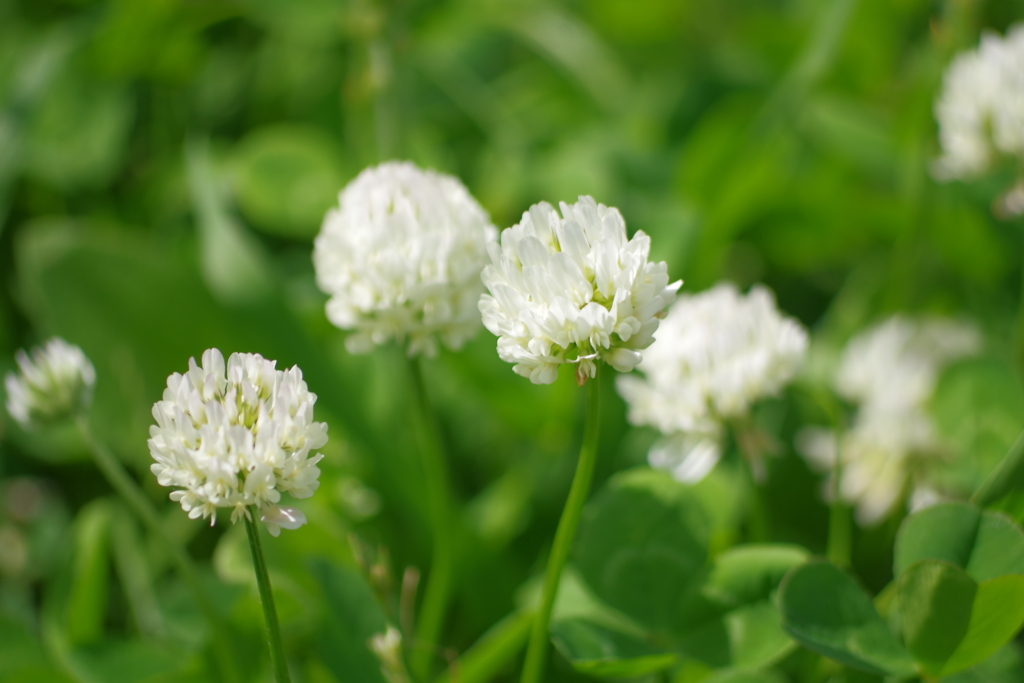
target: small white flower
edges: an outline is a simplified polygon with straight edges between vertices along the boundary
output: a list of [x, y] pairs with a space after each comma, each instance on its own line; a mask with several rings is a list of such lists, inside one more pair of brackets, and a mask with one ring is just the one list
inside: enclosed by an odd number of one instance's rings
[[72, 345], [60, 338], [52, 338], [44, 346], [33, 348], [30, 354], [20, 349], [15, 356], [20, 370], [8, 374], [5, 379], [7, 398], [6, 407], [11, 416], [26, 428], [36, 425], [66, 418], [85, 409], [90, 404], [95, 378], [95, 368], [79, 347]]
[[751, 405], [761, 398], [777, 394], [796, 374], [807, 349], [807, 333], [798, 322], [779, 313], [772, 293], [763, 286], [754, 286], [745, 297], [732, 284], [724, 283], [697, 295], [681, 295], [662, 323], [658, 339], [646, 352], [638, 368], [645, 376], [618, 377], [618, 390], [628, 404], [631, 424], [655, 426], [664, 436], [649, 453], [650, 465], [671, 471], [678, 480], [693, 482], [701, 480], [719, 461], [724, 424], [748, 414]]
[[326, 308], [328, 318], [339, 328], [354, 331], [345, 341], [350, 352], [365, 352], [392, 339], [408, 343], [408, 355], [436, 353], [439, 338], [448, 348], [459, 349], [481, 327], [477, 302], [483, 289], [479, 275], [487, 261], [487, 243], [497, 235], [487, 214], [456, 177], [420, 168], [409, 162], [390, 162], [365, 170], [339, 194], [340, 206], [328, 212], [315, 245], [313, 256], [319, 287], [331, 297]]
[[577, 204], [560, 203], [561, 217], [547, 202], [533, 205], [518, 224], [501, 232], [501, 242], [488, 245], [492, 263], [485, 268], [482, 277], [489, 293], [482, 296], [479, 304], [485, 327], [499, 337], [497, 350], [501, 359], [515, 364], [514, 371], [537, 384], [554, 383], [560, 364], [577, 364], [577, 379], [581, 384], [596, 374], [596, 362], [603, 359], [618, 371], [629, 372], [642, 360], [639, 352], [652, 344], [661, 313], [674, 299], [681, 282], [670, 284], [666, 263], [648, 263], [650, 238], [641, 231], [628, 241], [624, 221], [618, 210], [596, 203], [592, 197], [581, 196]]
[[1010, 29], [1005, 38], [993, 33], [983, 35], [978, 49], [962, 53], [953, 60], [944, 77], [943, 87], [935, 109], [943, 155], [935, 164], [935, 175], [942, 179], [966, 179], [987, 172], [998, 156], [1006, 156], [1020, 160], [1024, 159], [1024, 26], [1019, 25]]
[[403, 656], [403, 641], [401, 632], [389, 624], [385, 632], [373, 635], [369, 641], [369, 648], [381, 663], [381, 671], [387, 683], [409, 683], [409, 678], [405, 666]]
[[309, 392], [298, 366], [285, 371], [276, 370], [276, 363], [255, 354], [233, 354], [226, 362], [218, 349], [204, 351], [201, 367], [191, 358], [186, 375], [175, 373], [169, 376], [162, 400], [154, 405], [153, 414], [157, 424], [150, 428], [149, 448], [156, 463], [150, 467], [161, 485], [177, 488], [170, 495], [192, 518], [209, 517], [214, 524], [216, 508], [232, 508], [231, 523], [249, 514], [248, 507], [255, 506], [271, 534], [278, 535], [281, 528], [295, 529], [307, 522], [304, 514], [297, 509], [278, 505], [285, 490], [296, 498], [309, 498], [319, 486], [317, 464], [323, 455], [309, 455], [327, 442], [327, 424], [312, 421], [316, 395]]
[[[908, 481], [920, 479], [926, 472], [928, 464], [944, 450], [935, 424], [927, 410], [943, 367], [956, 359], [977, 352], [981, 345], [980, 333], [970, 325], [936, 318], [917, 321], [895, 316], [852, 339], [844, 351], [836, 379], [837, 393], [859, 406], [851, 427], [837, 442], [831, 431], [807, 427], [798, 436], [796, 447], [813, 464], [826, 471], [833, 468], [837, 454], [841, 459], [842, 473], [839, 485], [840, 497], [857, 507], [857, 520], [866, 526], [875, 523], [890, 513], [903, 494]], [[915, 488], [923, 484], [915, 480]]]

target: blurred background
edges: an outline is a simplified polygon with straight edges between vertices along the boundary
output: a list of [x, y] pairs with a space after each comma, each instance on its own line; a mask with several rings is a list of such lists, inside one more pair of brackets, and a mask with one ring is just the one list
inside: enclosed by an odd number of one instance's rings
[[[809, 326], [817, 349], [806, 374], [810, 383], [853, 333], [898, 310], [970, 318], [986, 333], [986, 353], [945, 372], [933, 408], [943, 430], [972, 466], [959, 473], [969, 491], [1024, 427], [1021, 223], [993, 218], [992, 201], [1015, 180], [1012, 166], [974, 183], [937, 184], [928, 171], [938, 152], [932, 103], [951, 55], [1024, 16], [1022, 0], [719, 0], [411, 1], [323, 0], [0, 0], [0, 371], [11, 369], [14, 351], [57, 334], [85, 349], [99, 373], [93, 415], [98, 431], [163, 506], [167, 520], [206, 569], [256, 681], [267, 657], [243, 529], [190, 522], [148, 473], [147, 431], [167, 376], [209, 347], [260, 354], [302, 368], [330, 432], [319, 493], [303, 505], [311, 524], [267, 543], [285, 633], [300, 681], [379, 681], [379, 666], [361, 644], [389, 619], [403, 568], [429, 566], [429, 536], [413, 438], [407, 431], [408, 369], [397, 347], [354, 358], [324, 316], [309, 254], [323, 215], [345, 183], [368, 165], [398, 157], [459, 176], [502, 228], [537, 201], [573, 201], [581, 193], [621, 209], [630, 230], [643, 229], [686, 291], [700, 291], [723, 279], [772, 287], [781, 309]], [[0, 681], [208, 681], [209, 633], [165, 557], [118, 502], [72, 431], [27, 432], [0, 416]], [[497, 358], [494, 338], [483, 329], [466, 350], [427, 362], [428, 390], [437, 405], [462, 509], [458, 588], [436, 669], [521, 604], [523, 585], [538, 573], [569, 485], [579, 440], [582, 396], [572, 381], [534, 387]], [[801, 422], [822, 418], [797, 395], [765, 404], [758, 417], [778, 433], [783, 454], [769, 464], [770, 537], [823, 551], [828, 527], [820, 480], [793, 452], [792, 437]], [[605, 382], [598, 486], [613, 472], [644, 462], [653, 433], [629, 428], [612, 382]], [[865, 582], [877, 591], [892, 577], [888, 557], [898, 518], [856, 534], [854, 563]], [[352, 552], [353, 532], [373, 561], [390, 558], [391, 580], [375, 585], [385, 607], [377, 607]], [[577, 680], [556, 655], [553, 680]]]

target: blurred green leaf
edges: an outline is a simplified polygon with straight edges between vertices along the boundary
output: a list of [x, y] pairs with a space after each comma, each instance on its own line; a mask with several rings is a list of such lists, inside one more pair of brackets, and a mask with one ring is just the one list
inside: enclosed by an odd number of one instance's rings
[[328, 667], [339, 680], [364, 681], [368, 683], [385, 683], [380, 662], [369, 649], [368, 643], [373, 635], [383, 633], [387, 627], [385, 617], [369, 586], [354, 570], [320, 561], [314, 561], [313, 570], [319, 581], [323, 592], [326, 618], [319, 635], [318, 652]]
[[676, 631], [682, 648], [692, 657], [716, 668], [759, 669], [779, 659], [794, 647], [794, 643], [782, 628], [782, 620], [774, 601], [775, 592], [784, 576], [792, 569], [807, 560], [808, 552], [795, 546], [771, 545], [750, 545], [734, 548], [717, 557], [709, 575], [700, 589], [684, 606]]
[[74, 524], [74, 538], [75, 548], [72, 573], [73, 579], [66, 609], [66, 628], [69, 641], [74, 644], [94, 643], [103, 637], [105, 619], [107, 614], [110, 577], [110, 530], [113, 512], [113, 506], [110, 500], [99, 499], [84, 507], [77, 515]]
[[968, 504], [951, 502], [927, 508], [907, 518], [903, 523], [897, 536], [895, 551], [894, 572], [898, 577], [912, 565], [924, 559], [943, 560], [963, 569], [976, 581], [983, 581], [1010, 573], [1024, 574], [1024, 532], [1008, 518], [998, 513], [982, 512]]
[[785, 679], [778, 673], [770, 670], [765, 671], [728, 670], [713, 674], [710, 678], [706, 679], [703, 683], [784, 683]]
[[668, 631], [677, 622], [679, 609], [707, 560], [709, 528], [703, 508], [687, 486], [676, 481], [667, 473], [642, 467], [616, 475], [584, 510], [575, 552], [576, 564], [586, 582], [598, 597], [643, 625], [657, 630]]
[[978, 588], [976, 583], [964, 572], [951, 564], [936, 560], [924, 560], [909, 567], [900, 575], [893, 614], [905, 646], [924, 671], [932, 676], [939, 676], [945, 669], [947, 662], [967, 634], [973, 606]]
[[943, 668], [943, 675], [949, 675], [976, 665], [994, 654], [1019, 632], [1024, 621], [1024, 575], [1007, 575], [979, 583], [966, 635]]
[[599, 677], [632, 677], [653, 673], [667, 669], [675, 663], [677, 656], [635, 637], [583, 619], [564, 619], [552, 624], [552, 638], [557, 648], [578, 672]]
[[126, 150], [134, 112], [134, 104], [130, 91], [115, 84], [98, 82], [84, 76], [79, 70], [71, 69], [60, 75], [51, 89], [47, 90], [29, 125], [26, 138], [25, 167], [32, 176], [62, 189], [70, 189], [82, 186], [104, 187], [119, 169]]
[[257, 129], [249, 133], [234, 153], [234, 186], [239, 206], [254, 225], [272, 234], [309, 240], [318, 232], [326, 212], [334, 203], [345, 181], [334, 140], [320, 129], [293, 125], [280, 125]]
[[782, 582], [779, 595], [784, 627], [796, 640], [809, 649], [847, 665], [872, 673], [906, 676], [916, 673], [913, 661], [875, 610], [870, 598], [851, 576], [828, 562], [813, 561], [792, 570]]
[[999, 359], [986, 357], [966, 360], [951, 366], [942, 374], [932, 402], [932, 412], [941, 433], [957, 451], [948, 468], [953, 476], [952, 486], [966, 494], [972, 493], [1001, 460], [1024, 428], [1024, 393], [1011, 367]]
[[962, 672], [944, 678], [945, 683], [1024, 683], [1024, 654], [1020, 645], [1016, 643], [1009, 643], [998, 652], [978, 665]]
[[25, 679], [26, 674], [21, 672], [32, 667], [44, 667], [48, 664], [45, 650], [37, 635], [26, 625], [10, 617], [0, 613], [0, 681], [7, 681], [17, 673], [20, 678]]

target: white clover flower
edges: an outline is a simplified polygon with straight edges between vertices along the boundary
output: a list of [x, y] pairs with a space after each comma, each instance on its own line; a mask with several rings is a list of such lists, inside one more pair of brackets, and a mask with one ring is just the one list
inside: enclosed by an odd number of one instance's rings
[[316, 396], [309, 391], [298, 366], [285, 371], [275, 370], [276, 363], [256, 354], [232, 354], [227, 363], [218, 349], [204, 351], [201, 368], [192, 357], [187, 374], [171, 374], [162, 398], [152, 409], [157, 424], [150, 429], [149, 449], [156, 463], [150, 467], [161, 485], [178, 488], [169, 495], [193, 518], [210, 517], [213, 525], [217, 507], [232, 508], [231, 523], [243, 516], [249, 517], [248, 507], [255, 506], [271, 534], [277, 537], [281, 528], [296, 529], [307, 521], [299, 509], [279, 506], [282, 490], [297, 498], [309, 498], [318, 487], [320, 470], [316, 466], [323, 455], [309, 455], [327, 442], [327, 424], [312, 421]]
[[15, 356], [20, 370], [8, 374], [5, 379], [7, 398], [6, 407], [11, 416], [26, 428], [39, 424], [51, 422], [70, 417], [86, 408], [90, 403], [95, 382], [95, 371], [92, 364], [80, 348], [56, 337], [42, 346], [33, 348], [30, 354], [20, 349]]
[[487, 214], [457, 178], [430, 170], [424, 171], [409, 162], [390, 162], [365, 170], [339, 194], [340, 207], [329, 210], [315, 244], [313, 256], [319, 287], [331, 297], [326, 306], [327, 317], [339, 328], [354, 331], [345, 342], [351, 353], [365, 352], [392, 339], [408, 344], [408, 355], [435, 355], [439, 338], [448, 348], [458, 349], [481, 327], [477, 302], [483, 289], [479, 275], [487, 261], [487, 244], [497, 233]]
[[978, 49], [962, 53], [953, 60], [944, 77], [942, 90], [935, 109], [943, 155], [936, 163], [934, 173], [941, 179], [965, 179], [985, 173], [1000, 155], [1024, 160], [1024, 24], [1012, 27], [1004, 39], [993, 32], [983, 35]]
[[596, 374], [596, 360], [605, 360], [618, 371], [629, 372], [642, 360], [639, 352], [652, 344], [662, 311], [673, 302], [681, 281], [670, 285], [666, 263], [648, 263], [650, 238], [641, 231], [627, 241], [625, 222], [617, 209], [598, 204], [590, 196], [581, 196], [575, 205], [560, 204], [562, 217], [547, 202], [533, 205], [518, 224], [502, 231], [500, 242], [488, 245], [492, 262], [481, 275], [489, 293], [479, 298], [485, 327], [499, 337], [497, 350], [501, 359], [515, 364], [514, 371], [538, 384], [554, 383], [560, 364], [577, 364], [577, 379], [581, 384]]
[[745, 297], [732, 284], [724, 283], [697, 295], [681, 295], [661, 324], [658, 340], [646, 351], [638, 369], [645, 375], [618, 377], [618, 390], [629, 405], [630, 423], [656, 427], [664, 436], [648, 453], [651, 466], [671, 471], [680, 481], [695, 482], [703, 478], [721, 458], [724, 424], [747, 415], [752, 404], [761, 398], [777, 394], [796, 374], [807, 350], [807, 333], [798, 322], [779, 313], [772, 292], [763, 286], [754, 286]]
[[852, 339], [844, 351], [836, 378], [837, 393], [859, 406], [851, 428], [840, 436], [838, 446], [831, 430], [808, 428], [798, 435], [797, 448], [813, 464], [824, 470], [832, 469], [838, 452], [843, 467], [838, 492], [843, 499], [856, 506], [858, 521], [867, 526], [886, 517], [900, 499], [909, 481], [914, 489], [926, 486], [922, 481], [930, 461], [943, 454], [944, 446], [927, 408], [942, 369], [955, 359], [978, 352], [982, 337], [974, 327], [950, 320], [935, 318], [916, 321], [895, 316]]

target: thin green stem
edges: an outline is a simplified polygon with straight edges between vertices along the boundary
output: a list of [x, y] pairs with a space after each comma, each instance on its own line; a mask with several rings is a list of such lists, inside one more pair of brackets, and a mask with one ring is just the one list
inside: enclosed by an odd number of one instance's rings
[[272, 662], [277, 683], [291, 683], [281, 637], [280, 630], [269, 574], [265, 560], [258, 527], [258, 508], [251, 507], [245, 519], [246, 528], [249, 540], [260, 597], [265, 617]]
[[233, 683], [238, 683], [241, 679], [233, 654], [233, 648], [228, 637], [228, 627], [219, 614], [201, 581], [197, 569], [181, 544], [169, 535], [153, 504], [115, 456], [94, 434], [86, 417], [80, 416], [75, 420], [79, 430], [91, 451], [97, 466], [111, 485], [146, 526], [167, 548], [181, 576], [189, 587], [211, 629], [215, 643], [214, 650], [224, 680]]
[[852, 554], [852, 537], [851, 514], [850, 509], [842, 499], [841, 494], [842, 459], [840, 430], [836, 428], [835, 433], [836, 454], [832, 477], [829, 525], [829, 532], [827, 542], [827, 557], [833, 564], [843, 567], [849, 566]]
[[451, 593], [455, 561], [456, 518], [453, 514], [453, 496], [439, 430], [427, 393], [420, 362], [411, 359], [409, 369], [414, 391], [413, 412], [412, 417], [417, 437], [427, 497], [433, 545], [431, 563], [417, 626], [416, 637], [411, 664], [412, 671], [416, 680], [428, 680]]
[[521, 683], [540, 683], [545, 666], [548, 646], [550, 620], [562, 573], [570, 554], [583, 507], [587, 499], [593, 478], [596, 463], [599, 431], [599, 374], [589, 381], [586, 418], [583, 440], [576, 470], [567, 501], [558, 526], [548, 562], [541, 605], [535, 616], [526, 654]]

